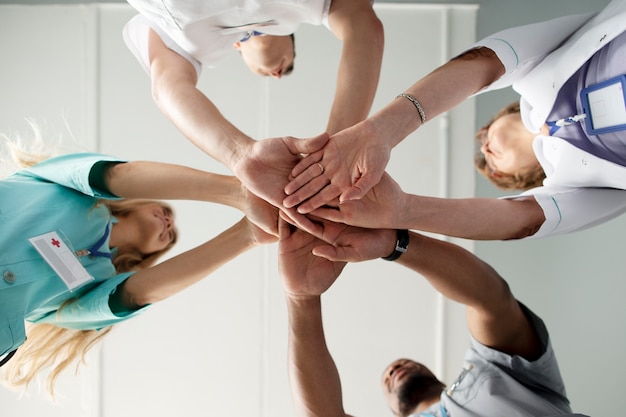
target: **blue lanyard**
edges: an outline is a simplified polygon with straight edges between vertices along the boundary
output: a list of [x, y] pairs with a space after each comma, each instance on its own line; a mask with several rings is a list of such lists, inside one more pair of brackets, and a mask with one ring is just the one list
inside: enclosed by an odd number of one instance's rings
[[256, 36], [263, 35], [263, 33], [257, 31], [251, 30], [253, 31], [248, 31], [246, 34], [239, 42], [244, 42], [250, 39], [251, 37]]
[[111, 225], [107, 224], [104, 233], [97, 242], [88, 249], [76, 251], [76, 255], [79, 257], [88, 255], [93, 256], [98, 256], [107, 258], [112, 259], [112, 254], [109, 252], [103, 252], [99, 250], [106, 240], [109, 235], [109, 229]]
[[547, 121], [546, 123], [549, 128], [549, 135], [551, 136], [558, 131], [561, 127], [573, 124], [581, 121], [586, 118], [586, 114], [577, 114], [577, 115], [566, 118], [553, 121]]

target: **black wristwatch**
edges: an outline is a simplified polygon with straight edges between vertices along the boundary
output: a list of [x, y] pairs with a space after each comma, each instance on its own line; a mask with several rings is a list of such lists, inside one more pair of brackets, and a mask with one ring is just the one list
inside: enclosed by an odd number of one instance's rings
[[404, 229], [399, 229], [395, 232], [397, 232], [397, 239], [395, 249], [390, 255], [380, 258], [389, 261], [393, 261], [397, 259], [404, 253], [407, 251], [410, 239], [408, 230]]

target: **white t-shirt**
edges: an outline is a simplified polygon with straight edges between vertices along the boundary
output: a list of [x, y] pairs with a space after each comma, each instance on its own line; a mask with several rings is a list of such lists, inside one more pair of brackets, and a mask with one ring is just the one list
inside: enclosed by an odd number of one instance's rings
[[202, 67], [213, 67], [231, 51], [235, 43], [243, 38], [248, 31], [254, 30], [270, 35], [290, 35], [303, 23], [328, 26], [328, 16], [331, 0], [215, 0], [205, 1], [183, 0], [156, 1], [142, 0], [127, 1], [141, 13], [127, 23], [123, 31], [124, 42], [145, 69], [149, 74], [148, 44], [148, 35], [150, 27], [159, 35], [167, 47], [178, 53], [194, 65], [196, 71], [199, 75]]

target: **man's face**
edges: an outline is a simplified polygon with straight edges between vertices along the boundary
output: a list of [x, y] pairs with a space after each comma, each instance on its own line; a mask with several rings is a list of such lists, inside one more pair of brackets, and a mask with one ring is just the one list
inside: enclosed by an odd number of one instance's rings
[[264, 35], [262, 36], [254, 36], [244, 42], [237, 42], [234, 46], [241, 54], [242, 58], [251, 71], [262, 76], [271, 76], [278, 79], [287, 74], [293, 66], [294, 58], [294, 44], [291, 36], [278, 36]]
[[382, 378], [382, 388], [384, 396], [391, 410], [398, 416], [406, 416], [414, 412], [419, 403], [423, 400], [423, 394], [430, 391], [431, 386], [441, 384], [430, 370], [423, 365], [409, 359], [398, 359], [390, 364], [383, 373]]

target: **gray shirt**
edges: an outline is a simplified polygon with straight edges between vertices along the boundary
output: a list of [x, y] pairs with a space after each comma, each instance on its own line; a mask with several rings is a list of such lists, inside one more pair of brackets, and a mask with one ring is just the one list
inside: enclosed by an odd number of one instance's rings
[[518, 356], [512, 356], [487, 347], [472, 338], [471, 347], [466, 353], [464, 366], [458, 377], [441, 395], [441, 400], [419, 416], [454, 417], [480, 417], [491, 416], [514, 417], [529, 417], [573, 415], [566, 394], [564, 385], [546, 327], [541, 319], [520, 303], [520, 304], [539, 338], [544, 351], [540, 358], [532, 362]]

